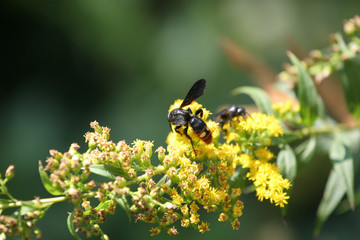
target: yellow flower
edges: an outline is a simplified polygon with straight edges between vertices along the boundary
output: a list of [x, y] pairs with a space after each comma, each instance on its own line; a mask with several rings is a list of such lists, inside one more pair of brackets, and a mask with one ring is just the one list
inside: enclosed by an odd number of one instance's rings
[[259, 159], [265, 160], [266, 161], [270, 160], [274, 158], [274, 154], [270, 151], [269, 151], [267, 147], [263, 147], [265, 148], [260, 148], [255, 151], [255, 156]]
[[256, 194], [259, 200], [263, 202], [263, 199], [269, 199], [271, 203], [283, 207], [288, 202], [286, 201], [289, 197], [285, 192], [291, 185], [289, 180], [282, 177], [280, 173], [280, 169], [273, 163], [268, 162], [272, 157], [273, 159], [273, 154], [266, 148], [260, 148], [254, 151], [257, 158], [252, 158], [249, 154], [244, 154], [240, 155], [240, 162], [243, 168], [249, 168], [249, 172], [246, 175], [248, 179], [253, 181], [253, 183], [256, 188]]
[[192, 213], [190, 217], [190, 219], [191, 223], [196, 224], [200, 221], [199, 216], [200, 215], [196, 213]]
[[170, 196], [173, 200], [174, 201], [181, 204], [181, 203], [185, 202], [184, 201], [183, 197], [180, 196], [176, 190], [176, 189], [173, 188], [171, 192]]
[[294, 103], [294, 102], [290, 100], [287, 100], [283, 102], [278, 102], [273, 104], [272, 107], [274, 111], [280, 115], [283, 115], [289, 112], [298, 112], [300, 111], [300, 107], [298, 103]]
[[[236, 133], [241, 133], [244, 131], [250, 134], [258, 133], [262, 133], [266, 132], [268, 135], [268, 137], [278, 137], [278, 136], [283, 134], [283, 131], [280, 124], [279, 120], [274, 117], [275, 116], [265, 114], [263, 113], [253, 113], [252, 112], [251, 117], [246, 118], [246, 120], [242, 121], [233, 121], [232, 125]], [[232, 136], [232, 138], [240, 138], [238, 137]]]
[[181, 208], [181, 211], [184, 216], [187, 216], [189, 211], [189, 209], [186, 203], [185, 206], [184, 204]]
[[232, 225], [233, 230], [238, 230], [240, 226], [240, 223], [238, 219], [236, 219], [231, 223]]
[[224, 201], [227, 195], [228, 194], [224, 191], [217, 189], [219, 188], [211, 187], [206, 193], [209, 197], [212, 203], [217, 205]]
[[192, 213], [196, 213], [199, 209], [199, 208], [195, 202], [196, 201], [193, 201], [190, 206], [190, 212]]
[[228, 215], [224, 213], [221, 213], [219, 216], [218, 221], [223, 222], [227, 221], [228, 219]]
[[243, 202], [239, 200], [237, 200], [233, 208], [233, 216], [238, 217], [242, 215], [242, 211], [244, 207]]
[[200, 190], [204, 190], [209, 188], [210, 184], [209, 179], [204, 175], [199, 179], [197, 180], [195, 184], [195, 188], [198, 188]]
[[149, 235], [153, 236], [158, 235], [161, 231], [161, 229], [159, 228], [153, 228], [153, 227], [149, 230], [151, 234]]
[[198, 227], [199, 232], [204, 233], [207, 231], [211, 231], [210, 230], [208, 226], [210, 224], [202, 222]]
[[187, 228], [188, 227], [190, 223], [189, 219], [182, 219], [181, 222], [181, 226]]
[[300, 104], [291, 100], [285, 100], [287, 101], [274, 103], [272, 107], [274, 111], [276, 116], [281, 120], [284, 120], [292, 122], [296, 124], [299, 124], [301, 120], [301, 118], [299, 114], [300, 108]]

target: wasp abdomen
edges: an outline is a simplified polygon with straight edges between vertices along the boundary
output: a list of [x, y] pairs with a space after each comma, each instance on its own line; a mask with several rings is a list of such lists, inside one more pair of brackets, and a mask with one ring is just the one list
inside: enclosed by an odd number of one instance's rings
[[208, 144], [212, 142], [212, 134], [210, 130], [206, 124], [202, 119], [195, 117], [190, 120], [190, 124], [194, 131], [204, 142]]

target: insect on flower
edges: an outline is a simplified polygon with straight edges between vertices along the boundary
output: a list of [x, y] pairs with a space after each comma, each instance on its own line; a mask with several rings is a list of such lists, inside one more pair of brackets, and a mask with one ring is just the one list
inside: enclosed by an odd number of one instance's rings
[[240, 117], [241, 116], [245, 121], [247, 115], [248, 116], [252, 116], [247, 112], [246, 112], [245, 108], [234, 105], [230, 105], [232, 106], [228, 107], [212, 116], [213, 120], [219, 122], [220, 126], [223, 127], [226, 122], [229, 122], [231, 126], [231, 124], [232, 120], [236, 117]]
[[194, 83], [194, 84], [189, 91], [183, 101], [179, 108], [172, 110], [168, 115], [168, 120], [170, 128], [173, 131], [172, 125], [176, 125], [175, 132], [182, 134], [179, 130], [182, 126], [185, 126], [183, 133], [190, 141], [196, 156], [196, 152], [193, 143], [192, 138], [188, 134], [188, 130], [189, 124], [194, 131], [204, 142], [208, 144], [212, 142], [212, 134], [209, 128], [206, 124], [201, 118], [203, 115], [203, 111], [201, 107], [193, 114], [191, 109], [189, 107], [187, 110], [183, 109], [194, 101], [201, 96], [202, 96], [206, 87], [206, 79], [201, 79]]

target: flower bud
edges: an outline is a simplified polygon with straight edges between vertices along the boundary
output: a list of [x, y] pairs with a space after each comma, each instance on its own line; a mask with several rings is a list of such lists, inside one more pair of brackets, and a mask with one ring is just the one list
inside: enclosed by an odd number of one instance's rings
[[14, 165], [10, 165], [7, 169], [5, 173], [5, 175], [6, 179], [10, 180], [11, 179], [14, 177], [15, 173], [15, 169]]
[[161, 163], [163, 163], [165, 156], [165, 154], [166, 150], [161, 146], [157, 148], [156, 151], [158, 154], [158, 158]]
[[101, 236], [101, 240], [109, 240], [109, 237], [105, 234], [104, 234]]
[[90, 123], [90, 127], [94, 129], [94, 131], [101, 134], [102, 133], [102, 129], [97, 121], [94, 121]]
[[345, 21], [344, 26], [344, 32], [349, 35], [351, 35], [355, 33], [356, 29], [354, 22], [354, 20], [353, 19], [349, 19], [351, 20]]
[[40, 229], [36, 228], [37, 229], [34, 229], [33, 233], [36, 239], [41, 239], [42, 233]]
[[59, 161], [60, 159], [61, 161], [62, 155], [63, 154], [58, 151], [53, 149], [52, 149], [50, 150], [49, 151], [50, 155], [55, 158], [55, 159]]

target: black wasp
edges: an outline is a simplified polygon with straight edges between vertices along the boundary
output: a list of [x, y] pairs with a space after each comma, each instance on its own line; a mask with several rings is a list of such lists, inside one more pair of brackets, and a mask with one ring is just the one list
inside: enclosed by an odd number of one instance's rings
[[184, 107], [190, 104], [195, 100], [201, 96], [202, 96], [206, 87], [206, 79], [201, 79], [194, 83], [194, 84], [189, 91], [186, 96], [179, 108], [172, 110], [168, 115], [168, 120], [171, 130], [173, 131], [172, 125], [176, 125], [175, 132], [182, 134], [179, 130], [182, 126], [185, 126], [183, 133], [190, 141], [193, 149], [196, 155], [196, 153], [193, 145], [192, 138], [187, 134], [189, 125], [191, 126], [194, 131], [204, 142], [208, 144], [212, 142], [212, 134], [210, 130], [206, 124], [201, 118], [203, 116], [203, 112], [202, 108], [199, 109], [193, 114], [190, 108], [185, 110]]
[[247, 112], [246, 112], [245, 108], [234, 105], [232, 105], [227, 108], [217, 113], [213, 116], [213, 120], [219, 122], [220, 126], [223, 127], [226, 122], [229, 122], [231, 126], [231, 124], [232, 120], [236, 117], [242, 116], [241, 117], [245, 120], [247, 115], [249, 116], [251, 115]]

